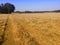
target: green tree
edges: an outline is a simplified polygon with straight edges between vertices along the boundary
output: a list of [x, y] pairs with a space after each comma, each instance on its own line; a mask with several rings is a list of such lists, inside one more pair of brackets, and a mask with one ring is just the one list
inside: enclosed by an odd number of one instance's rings
[[9, 3], [4, 3], [6, 4], [1, 4], [0, 7], [0, 13], [7, 13], [8, 14], [14, 12], [15, 8], [15, 6], [14, 5]]

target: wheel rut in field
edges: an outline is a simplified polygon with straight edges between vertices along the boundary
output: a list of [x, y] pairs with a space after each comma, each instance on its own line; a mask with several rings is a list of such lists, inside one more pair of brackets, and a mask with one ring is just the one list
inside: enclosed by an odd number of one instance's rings
[[0, 36], [0, 45], [4, 45], [2, 44], [6, 41], [5, 34], [7, 28], [8, 18], [9, 18], [8, 15], [6, 19], [3, 20], [6, 20], [2, 22], [3, 29], [2, 27], [3, 31], [2, 29], [2, 34]]

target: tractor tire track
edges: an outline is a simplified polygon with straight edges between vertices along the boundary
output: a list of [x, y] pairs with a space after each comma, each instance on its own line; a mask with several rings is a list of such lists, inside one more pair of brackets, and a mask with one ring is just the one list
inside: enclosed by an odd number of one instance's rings
[[4, 45], [2, 44], [6, 41], [5, 34], [5, 33], [7, 26], [9, 16], [7, 16], [4, 26], [3, 33], [1, 36], [0, 45]]

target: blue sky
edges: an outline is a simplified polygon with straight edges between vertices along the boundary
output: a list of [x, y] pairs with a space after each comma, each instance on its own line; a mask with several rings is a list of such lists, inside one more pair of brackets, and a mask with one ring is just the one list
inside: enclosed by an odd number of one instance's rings
[[60, 0], [0, 0], [0, 4], [3, 3], [8, 3], [6, 2], [14, 4], [16, 8], [16, 10], [23, 11], [27, 10], [34, 11], [43, 11], [47, 10], [45, 11], [49, 10], [47, 11], [52, 10], [56, 10], [60, 9]]

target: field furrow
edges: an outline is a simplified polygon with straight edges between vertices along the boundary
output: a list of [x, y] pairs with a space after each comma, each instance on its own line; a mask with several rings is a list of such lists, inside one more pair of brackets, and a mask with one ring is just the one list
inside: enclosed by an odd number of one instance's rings
[[5, 37], [5, 33], [7, 24], [8, 19], [8, 15], [0, 15], [0, 45], [2, 45], [6, 39]]

